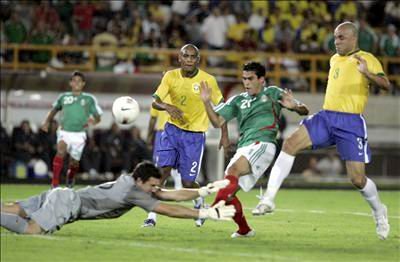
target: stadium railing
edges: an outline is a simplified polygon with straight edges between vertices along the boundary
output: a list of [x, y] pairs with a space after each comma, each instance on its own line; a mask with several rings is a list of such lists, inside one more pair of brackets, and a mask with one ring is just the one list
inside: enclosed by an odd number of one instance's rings
[[[237, 51], [201, 50], [201, 63], [200, 67], [207, 68], [207, 72], [216, 75], [231, 77], [241, 77], [241, 66], [245, 61], [254, 60], [268, 64], [267, 76], [275, 83], [280, 83], [282, 79], [288, 78], [296, 81], [296, 78], [306, 79], [310, 88], [309, 90], [312, 94], [317, 92], [318, 81], [324, 82], [327, 80], [330, 55], [286, 53], [247, 52]], [[63, 64], [62, 68], [55, 68], [60, 71], [67, 70], [97, 71], [97, 56], [103, 52], [110, 52], [116, 55], [123, 53], [127, 57], [132, 58], [138, 55], [152, 57], [152, 62], [143, 64], [139, 64], [139, 71], [145, 73], [158, 73], [176, 67], [177, 49], [172, 49], [137, 47], [110, 47], [88, 46], [73, 46], [53, 45], [5, 44], [1, 47], [3, 53], [7, 52], [12, 55], [11, 61], [2, 60], [1, 67], [14, 70], [33, 69], [42, 70], [48, 68], [49, 63], [37, 63], [30, 61], [21, 61], [21, 52], [30, 52], [45, 51], [49, 52], [51, 58], [56, 58], [65, 54], [73, 52], [81, 54], [83, 58], [80, 64], [71, 63]], [[385, 71], [388, 75], [388, 78], [396, 85], [400, 85], [400, 75], [389, 71], [389, 67], [393, 65], [400, 67], [400, 57], [379, 57]], [[289, 65], [285, 64], [289, 61]]]

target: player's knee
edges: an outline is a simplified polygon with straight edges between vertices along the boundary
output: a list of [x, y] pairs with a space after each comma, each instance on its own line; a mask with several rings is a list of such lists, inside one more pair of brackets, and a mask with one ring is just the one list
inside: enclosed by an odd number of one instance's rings
[[77, 169], [79, 168], [79, 161], [76, 160], [71, 158], [70, 163], [69, 162], [70, 167]]
[[185, 188], [197, 188], [199, 187], [197, 183], [193, 181], [190, 181], [182, 180], [182, 186]]
[[237, 166], [236, 165], [232, 165], [232, 166], [228, 168], [226, 172], [226, 176], [234, 176], [238, 177], [240, 172]]
[[296, 148], [296, 143], [295, 138], [291, 137], [289, 137], [289, 138], [285, 140], [282, 146], [282, 151], [291, 155], [296, 155], [298, 151]]
[[366, 179], [365, 176], [358, 175], [360, 176], [353, 176], [349, 179], [351, 179], [351, 183], [356, 187], [359, 189], [365, 188], [364, 187], [366, 183]]

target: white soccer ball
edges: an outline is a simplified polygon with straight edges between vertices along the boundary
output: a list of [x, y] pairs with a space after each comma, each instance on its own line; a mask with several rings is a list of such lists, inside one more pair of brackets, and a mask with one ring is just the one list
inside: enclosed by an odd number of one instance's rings
[[137, 118], [140, 112], [140, 108], [139, 105], [136, 100], [131, 97], [127, 96], [123, 96], [118, 98], [114, 100], [112, 107], [112, 112], [116, 122], [119, 124], [126, 125], [133, 123]]

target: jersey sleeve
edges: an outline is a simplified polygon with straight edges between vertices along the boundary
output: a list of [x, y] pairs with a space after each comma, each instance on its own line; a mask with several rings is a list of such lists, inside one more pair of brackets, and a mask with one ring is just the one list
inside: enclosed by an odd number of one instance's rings
[[218, 105], [222, 100], [223, 102], [223, 97], [217, 82], [215, 78], [214, 77], [210, 77], [212, 78], [209, 81], [209, 86], [211, 87], [212, 91], [212, 95], [211, 100], [214, 105]]
[[236, 97], [238, 96], [233, 96], [235, 97], [231, 97], [226, 103], [222, 103], [215, 108], [214, 107], [215, 112], [226, 120], [226, 122], [227, 122], [236, 117], [238, 113], [238, 109], [236, 103]]
[[381, 64], [377, 58], [371, 54], [371, 55], [366, 58], [368, 67], [368, 70], [372, 73], [376, 75], [383, 76], [385, 75]]
[[91, 101], [89, 109], [89, 113], [94, 116], [100, 116], [104, 113], [103, 112], [101, 108], [98, 104], [97, 99], [93, 96], [89, 96], [91, 97]]
[[140, 207], [148, 212], [149, 212], [153, 211], [156, 206], [161, 202], [150, 194], [144, 192], [139, 189], [137, 189], [130, 193], [126, 199], [127, 202], [133, 205]]
[[60, 94], [56, 100], [52, 105], [53, 109], [58, 110], [58, 111], [62, 109], [62, 102], [63, 94]]
[[169, 93], [169, 89], [170, 83], [171, 73], [169, 72], [167, 72], [163, 77], [159, 86], [158, 87], [156, 91], [153, 95], [153, 97], [157, 97], [161, 99], [163, 101], [168, 94]]
[[158, 117], [158, 114], [160, 112], [152, 107], [150, 109], [150, 113], [151, 117]]

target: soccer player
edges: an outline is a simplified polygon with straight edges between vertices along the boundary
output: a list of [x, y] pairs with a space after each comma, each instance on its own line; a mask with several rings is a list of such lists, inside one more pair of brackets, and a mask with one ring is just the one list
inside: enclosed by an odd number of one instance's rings
[[54, 188], [59, 186], [60, 180], [60, 174], [63, 168], [64, 158], [68, 152], [70, 156], [69, 167], [68, 166], [66, 185], [71, 188], [74, 183], [74, 177], [79, 169], [79, 162], [86, 142], [87, 136], [85, 130], [89, 125], [95, 125], [101, 121], [102, 110], [99, 106], [95, 97], [88, 93], [83, 92], [86, 83], [84, 74], [75, 70], [71, 76], [69, 84], [71, 88], [71, 92], [62, 93], [55, 102], [52, 109], [48, 114], [41, 128], [44, 132], [48, 132], [49, 124], [60, 110], [63, 113], [60, 121], [60, 128], [57, 134], [57, 152], [53, 160], [53, 175], [51, 185]]
[[350, 22], [344, 22], [336, 27], [334, 34], [337, 54], [331, 56], [328, 81], [323, 110], [305, 119], [297, 130], [288, 138], [284, 142], [282, 150], [275, 163], [270, 175], [267, 190], [257, 206], [252, 212], [257, 216], [273, 210], [275, 197], [283, 181], [290, 173], [296, 154], [301, 150], [308, 148], [317, 149], [335, 145], [341, 157], [346, 163], [347, 173], [353, 185], [360, 190], [361, 194], [371, 207], [376, 224], [376, 231], [379, 239], [386, 239], [389, 233], [390, 227], [388, 221], [386, 206], [380, 201], [375, 183], [365, 175], [365, 163], [370, 162], [370, 150], [368, 145], [366, 123], [362, 114], [367, 102], [370, 83], [386, 90], [390, 89], [390, 83], [384, 74], [381, 64], [372, 54], [359, 50], [357, 46], [357, 40], [358, 32], [356, 26]]
[[[196, 179], [200, 170], [205, 144], [205, 131], [208, 129], [209, 121], [203, 104], [199, 98], [200, 92], [200, 81], [207, 81], [213, 90], [212, 102], [215, 106], [224, 100], [216, 80], [213, 76], [198, 68], [200, 58], [200, 54], [198, 48], [191, 44], [187, 44], [180, 49], [178, 60], [180, 63], [180, 68], [172, 70], [166, 72], [162, 79], [161, 83], [153, 95], [154, 99], [152, 107], [158, 110], [165, 111], [169, 114], [169, 118], [161, 135], [160, 147], [157, 152], [159, 158], [157, 162], [163, 171], [162, 183], [170, 174], [170, 170], [173, 168], [177, 169], [181, 176], [183, 187], [188, 188], [199, 188]], [[228, 148], [229, 142], [226, 125], [221, 127], [221, 134], [220, 147]], [[200, 208], [203, 204], [203, 199], [200, 198], [195, 201], [195, 208]], [[171, 99], [171, 103], [166, 103], [165, 99], [168, 95]], [[202, 220], [197, 220], [196, 225], [201, 226], [203, 222]]]
[[229, 182], [225, 180], [217, 181], [199, 189], [163, 190], [159, 189], [161, 175], [158, 169], [150, 162], [145, 161], [138, 164], [131, 175], [121, 175], [117, 180], [76, 190], [68, 188], [54, 188], [25, 200], [1, 206], [1, 225], [13, 232], [24, 234], [32, 234], [51, 233], [59, 229], [65, 224], [85, 219], [105, 219], [118, 218], [136, 206], [140, 207], [148, 211], [153, 211], [166, 216], [178, 218], [198, 218], [218, 220], [230, 220], [235, 212], [234, 206], [225, 206], [223, 201], [213, 208], [195, 210], [178, 205], [165, 204], [158, 200], [177, 201], [191, 200], [199, 196], [206, 196], [226, 186]]
[[[161, 111], [151, 108], [150, 111], [150, 118], [148, 126], [147, 140], [147, 144], [153, 152], [153, 163], [158, 167], [158, 161], [159, 157], [157, 152], [159, 152], [158, 149], [160, 146], [160, 140], [161, 134], [164, 129], [165, 123], [167, 122], [169, 115], [165, 111]], [[182, 188], [181, 176], [176, 169], [172, 169], [170, 174], [174, 180], [174, 188], [177, 190]], [[154, 227], [156, 224], [156, 213], [150, 212], [144, 222], [143, 227]], [[165, 100], [166, 103], [171, 103], [168, 95]]]
[[295, 99], [290, 91], [285, 91], [275, 86], [264, 87], [265, 83], [265, 67], [257, 62], [249, 62], [243, 66], [242, 81], [246, 92], [240, 94], [232, 97], [225, 103], [221, 104], [214, 109], [210, 102], [212, 96], [212, 92], [205, 80], [201, 84], [201, 98], [204, 103], [208, 116], [215, 127], [218, 127], [231, 120], [237, 118], [240, 134], [237, 151], [230, 161], [225, 171], [225, 178], [230, 181], [229, 185], [225, 188], [219, 191], [214, 201], [213, 206], [222, 200], [235, 206], [236, 213], [233, 219], [240, 228], [230, 236], [233, 238], [242, 237], [251, 237], [256, 234], [248, 225], [242, 209], [242, 205], [236, 194], [240, 188], [246, 192], [250, 191], [257, 181], [264, 173], [274, 158], [275, 154], [279, 127], [278, 121], [282, 108], [286, 108], [301, 115], [307, 115], [308, 111], [307, 107]]

